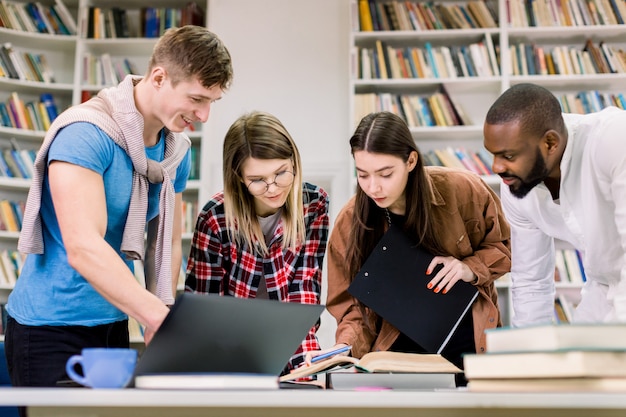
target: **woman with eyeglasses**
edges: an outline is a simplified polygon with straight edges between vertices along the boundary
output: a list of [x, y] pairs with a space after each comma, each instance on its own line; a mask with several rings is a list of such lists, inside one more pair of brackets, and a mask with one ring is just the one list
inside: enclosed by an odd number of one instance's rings
[[[320, 304], [322, 265], [329, 233], [328, 196], [323, 189], [302, 181], [301, 159], [295, 143], [281, 122], [269, 113], [253, 112], [242, 116], [233, 123], [226, 134], [223, 147], [223, 164], [224, 190], [214, 195], [201, 211], [197, 220], [188, 261], [185, 290], [189, 292], [208, 293], [246, 298], [262, 298], [295, 303]], [[320, 349], [316, 334], [319, 324], [313, 326], [285, 368], [285, 373], [302, 363], [306, 352]]]

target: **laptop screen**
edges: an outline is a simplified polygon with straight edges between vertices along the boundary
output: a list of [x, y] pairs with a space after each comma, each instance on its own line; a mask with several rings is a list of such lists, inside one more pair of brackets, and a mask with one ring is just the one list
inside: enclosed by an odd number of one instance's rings
[[230, 373], [254, 373], [279, 375], [319, 317], [325, 306], [282, 302], [264, 299], [248, 299], [226, 296], [186, 293], [178, 297], [170, 312], [139, 359], [134, 375], [195, 372]]

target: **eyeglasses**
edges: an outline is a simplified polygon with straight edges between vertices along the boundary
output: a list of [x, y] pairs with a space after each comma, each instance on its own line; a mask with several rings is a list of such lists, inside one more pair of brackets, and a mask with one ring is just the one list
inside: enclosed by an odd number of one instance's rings
[[276, 174], [273, 181], [268, 182], [263, 179], [255, 180], [251, 181], [247, 186], [250, 193], [255, 196], [261, 195], [265, 193], [269, 189], [270, 185], [274, 184], [278, 187], [283, 188], [290, 186], [293, 182], [295, 176], [293, 172], [287, 171], [283, 171]]

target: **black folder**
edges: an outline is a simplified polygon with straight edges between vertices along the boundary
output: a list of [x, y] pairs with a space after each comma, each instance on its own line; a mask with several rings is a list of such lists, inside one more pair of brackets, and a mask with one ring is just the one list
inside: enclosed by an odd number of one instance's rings
[[440, 264], [430, 275], [426, 275], [427, 268], [434, 256], [426, 250], [415, 245], [411, 240], [398, 226], [391, 224], [354, 279], [348, 289], [348, 292], [430, 353], [441, 353], [455, 331], [465, 314], [467, 314], [478, 294], [477, 289], [472, 284], [459, 280], [448, 293], [436, 293], [426, 285], [441, 268]]

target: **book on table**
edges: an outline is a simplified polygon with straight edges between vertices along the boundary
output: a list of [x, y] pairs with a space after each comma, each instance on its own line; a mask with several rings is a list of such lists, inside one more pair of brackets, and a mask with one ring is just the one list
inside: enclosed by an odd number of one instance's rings
[[626, 350], [626, 323], [560, 323], [556, 324], [535, 325], [524, 327], [504, 327], [485, 330], [487, 353], [530, 351], [541, 351], [561, 349], [613, 349]]
[[486, 330], [487, 353], [480, 355], [464, 355], [464, 369], [469, 391], [491, 392], [626, 392], [626, 323], [557, 323], [514, 328], [510, 327]]
[[367, 353], [360, 359], [349, 356], [337, 355], [310, 365], [305, 365], [295, 369], [290, 373], [280, 377], [280, 381], [287, 381], [325, 373], [350, 370], [361, 373], [389, 373], [406, 374], [410, 373], [433, 374], [450, 374], [454, 381], [454, 374], [463, 372], [460, 369], [439, 354], [424, 354], [382, 351]]
[[279, 385], [277, 376], [270, 374], [252, 374], [238, 373], [234, 374], [222, 373], [174, 373], [170, 374], [165, 374], [145, 375], [137, 376], [135, 380], [135, 387], [149, 389], [171, 389], [174, 387], [180, 389], [278, 389]]
[[616, 377], [584, 377], [582, 378], [526, 378], [504, 379], [473, 379], [469, 381], [467, 387], [469, 391], [480, 392], [613, 392], [622, 393], [626, 392], [626, 378]]
[[468, 380], [481, 379], [510, 379], [533, 378], [585, 378], [608, 377], [626, 378], [626, 350], [554, 350], [549, 351], [494, 353], [478, 354], [469, 354], [464, 356], [464, 367], [465, 375]]
[[421, 390], [452, 389], [456, 388], [455, 373], [407, 373], [385, 372], [368, 373], [344, 371], [336, 371], [326, 373], [326, 385], [328, 389], [341, 390], [382, 389], [413, 390]]
[[392, 223], [365, 262], [348, 288], [348, 292], [430, 353], [441, 353], [452, 336], [463, 318], [467, 314], [478, 294], [476, 287], [464, 281], [458, 281], [446, 294], [428, 289], [427, 285], [441, 268], [441, 263], [429, 274], [425, 273], [435, 255], [414, 244], [401, 228]]

